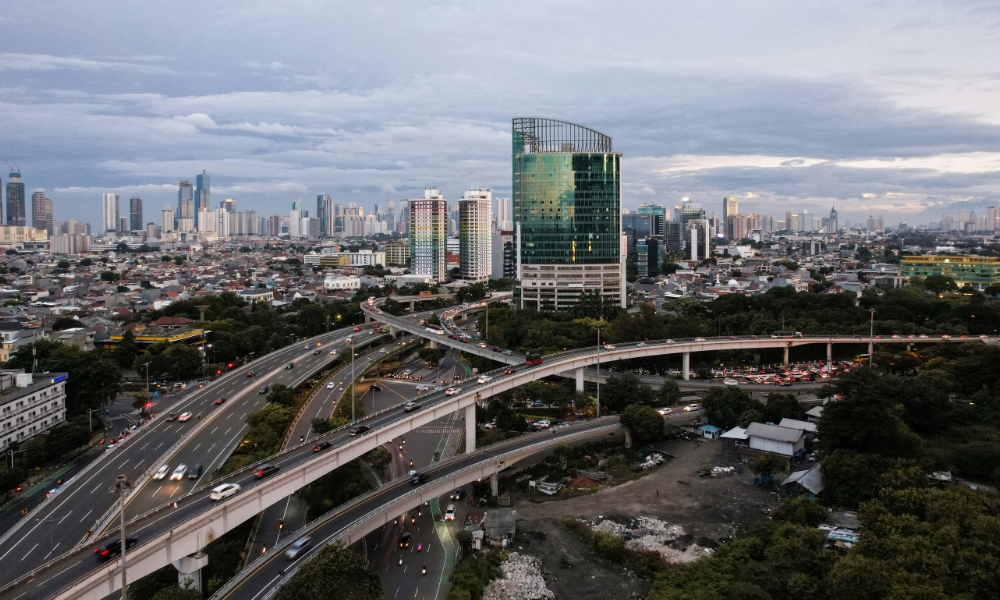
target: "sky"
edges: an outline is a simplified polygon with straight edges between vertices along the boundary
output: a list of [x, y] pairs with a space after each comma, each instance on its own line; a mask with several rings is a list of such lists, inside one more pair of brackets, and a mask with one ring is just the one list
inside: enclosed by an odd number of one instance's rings
[[511, 118], [533, 116], [571, 121], [610, 135], [622, 159], [623, 207], [651, 201], [674, 207], [685, 196], [720, 214], [722, 196], [738, 196], [742, 214], [826, 213], [835, 205], [842, 223], [882, 214], [887, 225], [936, 222], [944, 211], [975, 210], [1000, 202], [1000, 3], [976, 0], [920, 1], [637, 1], [543, 0], [472, 1], [184, 0], [157, 3], [128, 0], [5, 0], [0, 17], [0, 168], [19, 167], [27, 190], [46, 189], [58, 218], [100, 223], [103, 192], [143, 197], [146, 221], [159, 222], [163, 205], [177, 206], [177, 182], [207, 170], [211, 177], [213, 205], [227, 197], [263, 215], [286, 214], [297, 197], [314, 210], [317, 193], [368, 207], [387, 198], [417, 198], [428, 185], [455, 201], [468, 188], [491, 188], [496, 196], [510, 196]]

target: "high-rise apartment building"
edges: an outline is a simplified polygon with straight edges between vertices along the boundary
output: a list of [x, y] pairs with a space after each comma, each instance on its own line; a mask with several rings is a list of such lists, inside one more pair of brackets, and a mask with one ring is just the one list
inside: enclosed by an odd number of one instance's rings
[[319, 220], [320, 235], [326, 237], [332, 235], [332, 223], [331, 219], [332, 205], [332, 201], [329, 195], [317, 195], [317, 217]]
[[663, 237], [666, 233], [667, 210], [665, 206], [652, 203], [643, 203], [638, 206], [636, 213], [642, 215], [651, 215], [651, 222], [652, 230], [651, 235]]
[[143, 204], [141, 199], [138, 195], [133, 195], [130, 200], [130, 231], [139, 231], [143, 229]]
[[830, 228], [828, 233], [835, 233], [839, 231], [839, 227], [838, 216], [836, 211], [834, 207], [831, 207], [829, 219], [830, 224]]
[[191, 183], [187, 179], [179, 182], [177, 220], [186, 219], [193, 221], [195, 216], [194, 201], [194, 189]]
[[196, 176], [196, 185], [194, 198], [193, 213], [197, 214], [199, 209], [203, 207], [207, 209], [211, 209], [210, 194], [210, 175], [209, 177], [204, 169], [202, 173]]
[[494, 231], [513, 231], [513, 222], [511, 218], [511, 198], [499, 197], [496, 200], [496, 217], [494, 225]]
[[173, 209], [166, 205], [161, 212], [161, 224], [162, 232], [170, 232], [175, 230], [175, 213]]
[[226, 212], [236, 212], [236, 200], [232, 198], [227, 198], [220, 203], [220, 207]]
[[107, 232], [112, 232], [116, 230], [120, 212], [120, 198], [118, 194], [106, 193], [103, 196], [104, 229], [103, 230]]
[[47, 231], [50, 236], [55, 234], [53, 227], [53, 208], [52, 201], [46, 197], [43, 189], [32, 193], [32, 226], [36, 229], [41, 229]]
[[18, 171], [10, 171], [7, 187], [7, 201], [6, 205], [7, 215], [6, 224], [9, 226], [26, 226], [26, 209], [25, 186], [20, 179], [21, 173]]
[[464, 280], [479, 282], [489, 280], [492, 266], [490, 236], [492, 209], [492, 195], [489, 189], [483, 190], [468, 190], [459, 201], [460, 276]]
[[734, 197], [724, 197], [723, 201], [722, 222], [727, 222], [728, 218], [738, 214], [738, 198]]
[[605, 301], [624, 304], [625, 273], [621, 227], [620, 165], [621, 154], [613, 151], [611, 137], [575, 124], [548, 119], [514, 118], [513, 123], [512, 172], [513, 212], [517, 253], [520, 306], [547, 310], [567, 308], [577, 303], [584, 292], [597, 292]]
[[446, 261], [448, 217], [447, 202], [436, 189], [425, 189], [423, 199], [409, 200], [410, 228], [409, 237], [411, 249], [411, 270], [413, 274], [427, 277], [438, 283], [447, 281]]

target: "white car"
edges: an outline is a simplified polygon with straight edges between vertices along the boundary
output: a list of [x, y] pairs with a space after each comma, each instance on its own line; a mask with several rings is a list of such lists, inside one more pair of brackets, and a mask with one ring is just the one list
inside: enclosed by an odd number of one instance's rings
[[730, 378], [726, 378], [722, 381], [724, 385], [733, 386], [738, 386], [739, 382], [735, 379]]
[[453, 504], [449, 504], [446, 509], [444, 517], [444, 521], [454, 521], [455, 517], [456, 506]]
[[169, 472], [169, 465], [164, 464], [160, 467], [153, 476], [153, 480], [161, 480], [165, 478]]
[[295, 560], [309, 545], [312, 539], [308, 536], [303, 536], [291, 544], [285, 553], [286, 560]]
[[336, 349], [332, 349], [329, 354], [332, 355], [337, 355], [337, 351]]
[[176, 480], [182, 480], [187, 472], [188, 467], [184, 464], [180, 464], [172, 473], [169, 478], [171, 481]]
[[241, 491], [241, 487], [239, 484], [231, 483], [224, 483], [214, 488], [210, 494], [210, 500], [217, 501], [233, 496]]
[[177, 421], [181, 422], [185, 422], [189, 420], [193, 416], [191, 412], [184, 412], [177, 417]]
[[701, 409], [701, 405], [698, 403], [693, 403], [685, 406], [683, 409], [684, 412], [691, 412], [696, 411]]
[[669, 407], [664, 407], [656, 409], [658, 413], [662, 416], [665, 416], [672, 413], [672, 409]]
[[706, 341], [705, 338], [699, 337], [695, 337], [694, 340], [696, 342], [702, 342]]
[[451, 396], [457, 394], [461, 392], [461, 388], [449, 388], [445, 390], [445, 394], [449, 396]]
[[540, 429], [549, 429], [551, 426], [551, 421], [547, 419], [541, 419], [537, 421], [536, 422]]
[[336, 386], [335, 382], [332, 381], [327, 384], [327, 389], [334, 389]]

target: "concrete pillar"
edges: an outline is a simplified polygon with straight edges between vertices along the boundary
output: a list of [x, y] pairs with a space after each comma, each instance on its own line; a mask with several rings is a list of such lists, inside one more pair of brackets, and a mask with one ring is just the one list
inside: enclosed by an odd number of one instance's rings
[[[869, 357], [873, 357], [873, 339], [870, 338], [868, 346], [868, 351]], [[871, 362], [869, 362], [870, 366]]]
[[584, 391], [584, 368], [582, 367], [575, 370], [576, 390], [578, 392]]
[[784, 348], [783, 357], [783, 361], [782, 365], [786, 367], [789, 365], [789, 360], [790, 344], [787, 344]]
[[415, 301], [410, 301], [410, 306], [409, 306], [411, 314], [415, 312]]
[[490, 478], [491, 490], [491, 494], [494, 498], [498, 496], [498, 473], [494, 472], [496, 473], [491, 474]]
[[476, 450], [476, 435], [477, 431], [476, 420], [476, 404], [474, 403], [465, 408], [465, 426], [466, 438], [465, 442], [466, 446], [466, 453], [470, 453]]
[[690, 380], [690, 352], [684, 352], [682, 356], [682, 364], [683, 380]]
[[627, 427], [624, 430], [625, 448], [631, 448], [632, 446], [632, 440], [630, 431]]
[[827, 347], [826, 360], [828, 365], [833, 362], [832, 361], [832, 354], [833, 344], [829, 342], [827, 343]]
[[367, 324], [371, 322], [371, 318], [369, 313], [368, 312], [364, 312], [365, 323]]
[[172, 562], [173, 566], [178, 570], [178, 583], [180, 587], [195, 590], [201, 593], [202, 589], [201, 575], [200, 570], [208, 565], [208, 556], [202, 552], [183, 557], [179, 560]]
[[398, 331], [395, 327], [390, 325], [389, 328], [389, 332], [391, 336], [391, 337], [395, 338], [397, 335], [397, 331]]
[[429, 344], [429, 348], [431, 349], [435, 349], [438, 347], [438, 343], [434, 340], [430, 340]]

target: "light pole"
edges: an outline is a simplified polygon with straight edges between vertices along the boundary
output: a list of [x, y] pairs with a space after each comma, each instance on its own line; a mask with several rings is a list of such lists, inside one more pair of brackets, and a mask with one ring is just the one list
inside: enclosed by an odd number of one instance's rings
[[352, 373], [351, 380], [352, 418], [352, 424], [355, 420], [355, 343], [352, 336], [351, 343], [352, 356], [351, 359], [351, 371]]
[[125, 496], [127, 491], [132, 488], [132, 482], [123, 474], [119, 474], [110, 490], [113, 493], [118, 493], [120, 505], [119, 510], [121, 517], [120, 531], [121, 545], [121, 580], [122, 600], [127, 600], [126, 552], [125, 510]]
[[149, 391], [149, 366], [151, 363], [151, 361], [142, 365], [146, 370], [146, 392], [147, 402], [151, 403], [151, 399]]
[[88, 418], [89, 430], [92, 434], [93, 429], [92, 426], [92, 413], [96, 411], [100, 411], [102, 407], [98, 407], [98, 408], [91, 409], [87, 409], [88, 414]]
[[21, 450], [8, 450], [7, 453], [10, 459], [10, 468], [13, 469], [13, 457], [16, 453], [23, 452], [27, 449], [23, 449]]
[[870, 329], [869, 352], [869, 363], [871, 367], [874, 367], [874, 362], [873, 329], [873, 323], [874, 319], [875, 309], [870, 309]]
[[600, 419], [600, 380], [599, 382], [600, 374], [600, 349], [601, 351], [600, 335], [601, 325], [596, 326], [597, 332], [597, 378], [596, 383], [597, 387], [596, 404], [596, 417]]

